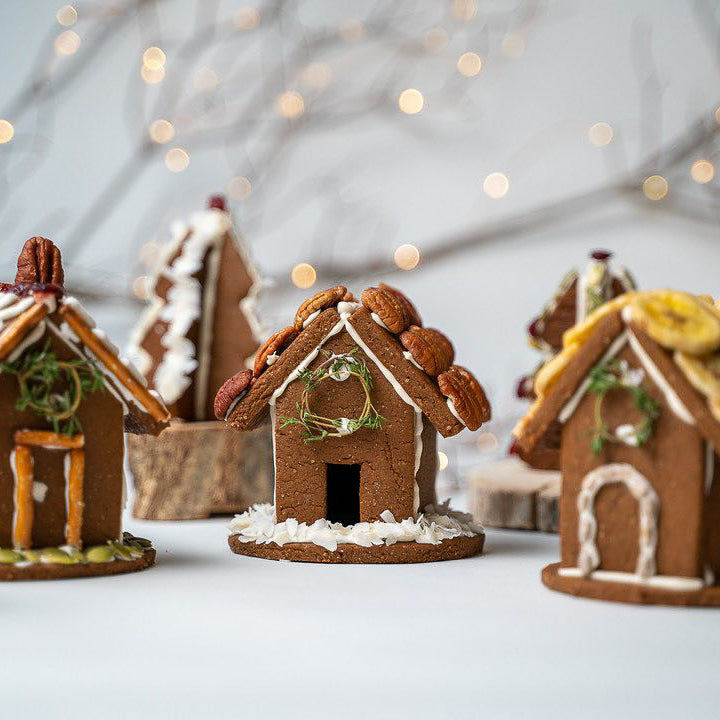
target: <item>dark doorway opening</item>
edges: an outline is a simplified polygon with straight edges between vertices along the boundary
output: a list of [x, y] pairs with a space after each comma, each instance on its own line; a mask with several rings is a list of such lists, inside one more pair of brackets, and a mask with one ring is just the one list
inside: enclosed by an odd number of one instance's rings
[[331, 522], [338, 522], [344, 525], [351, 525], [360, 522], [360, 504], [359, 500], [360, 484], [360, 471], [361, 465], [357, 464], [348, 465], [344, 464], [327, 464], [326, 469], [327, 486], [326, 497], [326, 518]]

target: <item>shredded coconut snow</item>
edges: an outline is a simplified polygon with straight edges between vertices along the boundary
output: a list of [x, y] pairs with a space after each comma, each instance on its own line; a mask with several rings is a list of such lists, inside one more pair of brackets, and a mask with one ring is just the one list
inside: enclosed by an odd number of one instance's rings
[[273, 542], [281, 546], [287, 543], [309, 542], [334, 552], [340, 544], [353, 544], [365, 547], [376, 545], [390, 545], [400, 542], [415, 542], [423, 544], [438, 544], [444, 540], [460, 537], [470, 537], [484, 532], [482, 527], [474, 521], [471, 515], [450, 510], [447, 501], [439, 506], [429, 505], [417, 519], [409, 518], [397, 522], [390, 510], [381, 512], [382, 521], [363, 522], [348, 526], [319, 519], [310, 525], [291, 519], [275, 524], [274, 507], [267, 503], [254, 505], [247, 511], [234, 517], [229, 526], [231, 534], [236, 534], [241, 542], [254, 542], [259, 545]]

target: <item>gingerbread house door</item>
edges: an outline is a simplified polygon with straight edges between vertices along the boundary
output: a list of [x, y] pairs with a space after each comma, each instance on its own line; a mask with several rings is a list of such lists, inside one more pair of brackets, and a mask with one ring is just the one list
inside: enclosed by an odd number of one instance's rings
[[[579, 516], [578, 531], [579, 550], [578, 567], [582, 575], [588, 575], [598, 569], [620, 572], [634, 573], [642, 580], [656, 574], [657, 527], [659, 504], [658, 496], [647, 478], [628, 463], [611, 463], [592, 470], [583, 478], [577, 500]], [[612, 543], [605, 543], [604, 538], [612, 538]]]
[[331, 522], [338, 522], [344, 525], [353, 525], [360, 522], [360, 494], [361, 464], [340, 464], [326, 463], [326, 519]]

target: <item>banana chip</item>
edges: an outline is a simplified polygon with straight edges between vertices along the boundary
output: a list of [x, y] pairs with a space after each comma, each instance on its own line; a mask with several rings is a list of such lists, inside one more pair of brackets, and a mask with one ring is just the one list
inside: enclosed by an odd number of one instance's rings
[[660, 290], [638, 293], [632, 298], [630, 305], [633, 319], [657, 342], [664, 347], [692, 355], [707, 355], [720, 347], [720, 316], [711, 306], [689, 294], [670, 290]]
[[560, 375], [567, 366], [572, 358], [576, 355], [579, 345], [574, 345], [565, 348], [544, 365], [536, 374], [534, 386], [535, 393], [538, 398], [546, 396]]
[[674, 360], [683, 372], [685, 376], [693, 387], [708, 398], [715, 396], [720, 397], [720, 354], [698, 357], [677, 351], [674, 354]]

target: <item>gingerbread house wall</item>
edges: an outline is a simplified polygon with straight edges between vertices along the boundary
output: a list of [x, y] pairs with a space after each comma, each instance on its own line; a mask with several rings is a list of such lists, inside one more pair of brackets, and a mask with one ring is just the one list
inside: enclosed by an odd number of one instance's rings
[[[275, 496], [277, 523], [291, 518], [310, 523], [326, 516], [327, 464], [360, 464], [360, 521], [377, 521], [382, 511], [389, 509], [398, 520], [413, 516], [415, 479], [415, 411], [398, 396], [393, 387], [369, 358], [364, 358], [373, 380], [372, 401], [378, 412], [385, 418], [379, 430], [362, 429], [349, 436], [308, 443], [303, 442], [300, 428], [294, 424], [281, 429], [283, 416], [297, 417], [296, 403], [300, 402], [303, 386], [300, 380], [293, 381], [275, 402], [275, 463], [276, 467]], [[361, 412], [365, 396], [360, 384], [352, 378], [343, 382], [325, 380], [311, 394], [311, 406], [314, 412], [325, 417], [357, 417]], [[323, 349], [338, 354], [346, 353], [358, 347], [344, 330], [324, 343]], [[429, 478], [431, 457], [430, 448], [423, 458], [423, 470], [418, 474]], [[327, 358], [322, 351], [309, 366], [312, 370]], [[427, 432], [431, 446], [433, 433]], [[427, 478], [422, 485], [430, 484]]]
[[[86, 396], [77, 414], [85, 436], [85, 469], [83, 495], [84, 504], [82, 537], [84, 544], [104, 543], [108, 539], [117, 539], [121, 533], [121, 522], [123, 487], [123, 411], [120, 402], [107, 391], [101, 390]], [[17, 377], [3, 372], [0, 376], [0, 393], [4, 406], [0, 419], [0, 547], [11, 547], [15, 483], [10, 460], [15, 443], [13, 438], [15, 431], [23, 429], [52, 429], [50, 424], [29, 411], [19, 412], [14, 409], [18, 394]], [[66, 503], [65, 496], [64, 451], [33, 448], [34, 480], [46, 486], [47, 490], [43, 502], [35, 501], [32, 540], [33, 547], [57, 546], [65, 543]], [[62, 359], [76, 359], [76, 355], [54, 336], [50, 336], [57, 356]]]
[[[704, 558], [703, 522], [705, 503], [704, 485], [705, 457], [705, 442], [695, 427], [684, 422], [672, 411], [659, 388], [646, 377], [642, 385], [662, 406], [652, 438], [640, 449], [617, 443], [607, 443], [599, 456], [591, 450], [591, 437], [594, 426], [595, 395], [587, 393], [563, 428], [561, 457], [562, 477], [561, 522], [561, 558], [563, 567], [577, 567], [580, 550], [578, 498], [584, 479], [591, 470], [613, 463], [628, 463], [647, 479], [659, 498], [656, 561], [658, 575], [702, 577]], [[597, 546], [601, 570], [635, 572], [639, 543], [639, 504], [623, 482], [602, 486], [595, 499], [594, 513], [597, 524]], [[628, 393], [611, 391], [606, 397], [603, 407], [603, 418], [610, 428], [641, 420]], [[643, 367], [629, 347], [625, 347], [617, 356], [635, 368]]]

